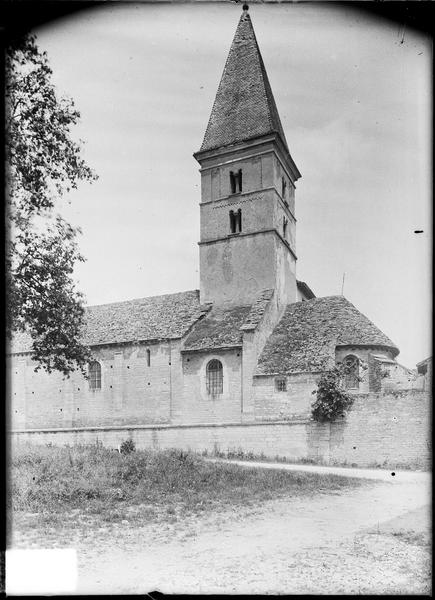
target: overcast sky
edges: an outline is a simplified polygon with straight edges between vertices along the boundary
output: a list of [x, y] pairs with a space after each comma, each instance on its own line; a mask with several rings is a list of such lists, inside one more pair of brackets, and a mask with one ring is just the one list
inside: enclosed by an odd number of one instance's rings
[[[344, 295], [375, 323], [400, 347], [399, 362], [411, 367], [430, 354], [431, 308], [431, 169], [430, 158], [431, 104], [431, 42], [427, 37], [384, 20], [368, 17], [347, 7], [311, 3], [250, 5], [251, 17], [293, 159], [302, 173], [296, 192], [298, 279], [305, 280], [318, 296], [340, 294], [345, 271]], [[100, 177], [96, 183], [81, 186], [60, 209], [63, 215], [83, 230], [79, 245], [88, 262], [78, 266], [75, 276], [90, 305], [199, 288], [198, 260], [200, 177], [192, 153], [200, 147], [222, 72], [242, 8], [234, 4], [118, 4], [93, 8], [36, 30], [40, 47], [48, 53], [58, 91], [73, 98], [82, 118], [75, 134], [85, 140], [84, 156]]]

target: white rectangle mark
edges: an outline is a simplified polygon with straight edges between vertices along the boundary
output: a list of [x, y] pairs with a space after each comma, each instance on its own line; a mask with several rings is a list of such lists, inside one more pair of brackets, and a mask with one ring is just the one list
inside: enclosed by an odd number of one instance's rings
[[12, 549], [5, 552], [6, 595], [44, 595], [74, 593], [77, 588], [77, 553], [75, 549]]

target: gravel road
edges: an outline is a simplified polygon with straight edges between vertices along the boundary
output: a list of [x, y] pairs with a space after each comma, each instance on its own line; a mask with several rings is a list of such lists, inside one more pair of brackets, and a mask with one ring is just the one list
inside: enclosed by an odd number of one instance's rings
[[394, 533], [402, 530], [429, 531], [430, 477], [428, 473], [397, 472], [393, 477], [390, 471], [285, 465], [272, 466], [259, 463], [259, 468], [280, 468], [311, 471], [328, 469], [338, 474], [373, 479], [364, 487], [308, 498], [271, 500], [256, 510], [241, 510], [170, 523], [156, 535], [148, 528], [132, 528], [127, 524], [115, 531], [96, 533], [79, 545], [79, 594], [138, 594], [156, 590], [166, 593], [245, 594], [427, 594], [430, 590], [430, 560], [428, 548], [418, 543], [410, 543]]

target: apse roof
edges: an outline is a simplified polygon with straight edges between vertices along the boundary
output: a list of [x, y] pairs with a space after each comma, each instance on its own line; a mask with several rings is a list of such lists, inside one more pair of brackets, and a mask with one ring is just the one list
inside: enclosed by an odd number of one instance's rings
[[389, 348], [395, 356], [400, 352], [395, 344], [349, 301], [342, 296], [329, 296], [291, 304], [287, 306], [283, 316], [269, 338], [259, 358], [256, 371], [256, 375], [287, 374], [298, 372], [317, 372], [331, 367], [335, 361], [335, 347], [340, 346], [365, 346]]

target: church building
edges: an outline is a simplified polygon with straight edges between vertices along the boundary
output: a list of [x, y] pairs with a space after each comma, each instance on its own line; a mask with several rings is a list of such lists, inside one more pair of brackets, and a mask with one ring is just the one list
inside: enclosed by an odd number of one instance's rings
[[89, 365], [89, 380], [76, 371], [67, 380], [59, 373], [35, 372], [31, 354], [31, 338], [17, 334], [10, 351], [11, 430], [16, 431], [83, 431], [135, 427], [248, 425], [309, 419], [315, 385], [323, 372], [344, 360], [348, 366], [345, 385], [355, 395], [381, 391], [387, 380], [382, 373], [398, 364], [394, 361], [399, 352], [395, 344], [343, 296], [316, 297], [308, 285], [297, 279], [296, 218], [296, 183], [301, 176], [288, 145], [248, 11], [244, 6], [223, 72], [201, 147], [193, 156], [200, 165], [201, 189], [199, 253], [201, 289], [87, 307], [84, 342], [91, 347], [94, 359]]

